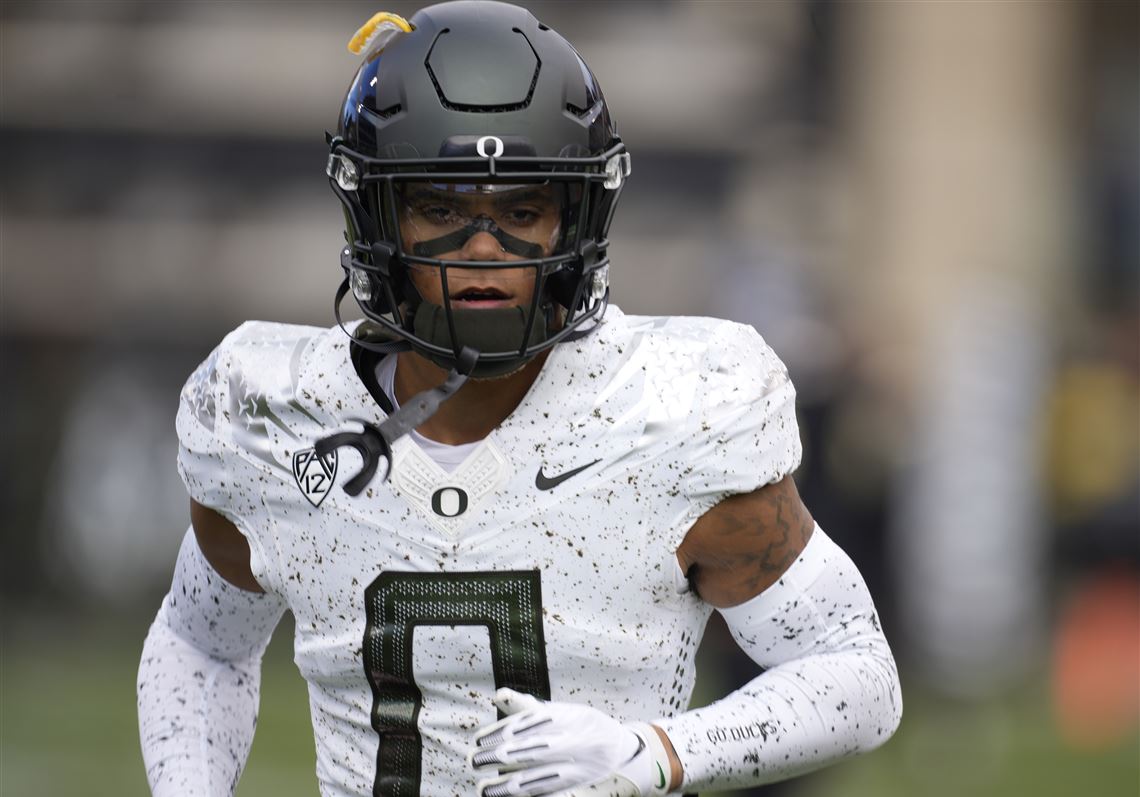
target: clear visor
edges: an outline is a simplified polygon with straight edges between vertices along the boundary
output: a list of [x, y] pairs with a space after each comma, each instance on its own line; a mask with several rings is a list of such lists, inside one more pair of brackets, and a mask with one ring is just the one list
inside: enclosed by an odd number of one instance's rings
[[566, 184], [552, 183], [513, 184], [509, 183], [448, 184], [425, 182], [408, 182], [398, 186], [396, 196], [401, 239], [404, 251], [417, 257], [467, 261], [504, 261], [545, 258], [562, 254], [573, 243], [567, 233], [571, 226], [569, 192]]

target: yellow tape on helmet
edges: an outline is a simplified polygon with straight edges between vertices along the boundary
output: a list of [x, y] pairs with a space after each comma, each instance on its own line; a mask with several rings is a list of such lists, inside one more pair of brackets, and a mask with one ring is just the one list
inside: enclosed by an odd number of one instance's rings
[[400, 33], [408, 33], [415, 29], [408, 21], [401, 16], [390, 12], [379, 12], [371, 17], [364, 25], [360, 27], [349, 41], [347, 46], [349, 51], [357, 55], [364, 53], [374, 45], [382, 34], [388, 34], [383, 38]]

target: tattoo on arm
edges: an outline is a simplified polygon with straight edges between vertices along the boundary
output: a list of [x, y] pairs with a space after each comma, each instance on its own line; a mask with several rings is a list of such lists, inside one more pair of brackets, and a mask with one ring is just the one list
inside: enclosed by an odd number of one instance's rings
[[814, 528], [814, 522], [799, 496], [791, 477], [786, 477], [780, 482], [763, 487], [751, 493], [728, 498], [707, 512], [691, 529], [679, 551], [679, 555], [692, 583], [703, 599], [716, 606], [729, 606], [743, 602], [758, 594], [776, 581], [796, 559], [807, 543]]

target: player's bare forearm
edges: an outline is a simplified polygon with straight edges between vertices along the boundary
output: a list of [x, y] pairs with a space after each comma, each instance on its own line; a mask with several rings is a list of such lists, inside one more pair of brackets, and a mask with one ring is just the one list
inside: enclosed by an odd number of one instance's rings
[[705, 513], [690, 530], [678, 551], [680, 564], [702, 599], [716, 607], [739, 605], [757, 595], [777, 581], [805, 547], [813, 531], [814, 521], [800, 498], [793, 479], [786, 475], [782, 480], [749, 493], [728, 497]]

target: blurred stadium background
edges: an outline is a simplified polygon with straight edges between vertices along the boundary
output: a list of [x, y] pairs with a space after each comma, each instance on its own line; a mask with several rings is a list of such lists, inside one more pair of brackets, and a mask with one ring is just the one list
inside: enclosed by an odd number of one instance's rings
[[[532, 2], [534, 13], [572, 40], [599, 76], [634, 158], [634, 171], [614, 231], [614, 297], [627, 312], [719, 315], [754, 324], [785, 359], [799, 388], [806, 459], [796, 479], [821, 524], [854, 555], [871, 584], [902, 667], [907, 709], [901, 730], [882, 752], [759, 794], [828, 797], [916, 795], [1136, 795], [1140, 790], [1140, 334], [1140, 74], [1137, 2], [734, 2], [663, 0], [625, 2]], [[227, 330], [248, 317], [329, 325], [342, 218], [324, 179], [324, 137], [358, 61], [344, 49], [349, 35], [380, 6], [341, 2], [4, 1], [0, 6], [0, 339], [3, 367], [3, 510], [0, 790], [2, 795], [146, 794], [134, 716], [134, 676], [142, 639], [164, 590], [188, 515], [175, 469], [174, 415], [181, 382]], [[260, 730], [239, 795], [315, 795], [312, 739], [286, 621], [268, 653]], [[699, 702], [752, 675], [715, 623], [703, 650]], [[417, 5], [393, 1], [385, 9], [411, 16]]]

